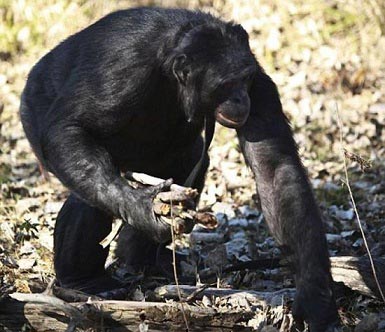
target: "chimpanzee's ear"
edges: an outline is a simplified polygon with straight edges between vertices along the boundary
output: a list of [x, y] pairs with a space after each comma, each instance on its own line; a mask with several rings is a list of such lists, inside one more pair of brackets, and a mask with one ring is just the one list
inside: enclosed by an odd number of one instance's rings
[[174, 76], [180, 84], [185, 86], [191, 72], [190, 66], [188, 62], [187, 56], [184, 54], [182, 54], [175, 57], [172, 68]]

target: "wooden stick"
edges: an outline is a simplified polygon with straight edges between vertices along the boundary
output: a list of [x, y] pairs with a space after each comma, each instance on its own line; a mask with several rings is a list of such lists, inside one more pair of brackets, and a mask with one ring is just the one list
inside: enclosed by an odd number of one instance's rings
[[[164, 182], [165, 180], [160, 178], [154, 177], [143, 173], [131, 172], [126, 172], [124, 176], [128, 180], [133, 181], [146, 185], [156, 186]], [[172, 184], [170, 188], [171, 191], [183, 191], [188, 188], [187, 187], [181, 186], [176, 184]]]

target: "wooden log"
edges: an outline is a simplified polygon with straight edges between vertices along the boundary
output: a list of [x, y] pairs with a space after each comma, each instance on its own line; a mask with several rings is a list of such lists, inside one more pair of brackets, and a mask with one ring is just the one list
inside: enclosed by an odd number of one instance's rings
[[[94, 331], [103, 331], [107, 329], [112, 332], [131, 331], [146, 331], [150, 332], [171, 331], [186, 331], [182, 315], [182, 304], [187, 315], [189, 324], [189, 332], [202, 331], [212, 332], [229, 331], [247, 322], [254, 314], [251, 309], [244, 309], [240, 311], [226, 311], [220, 312], [213, 308], [193, 306], [174, 302], [167, 303], [149, 302], [115, 301], [89, 301], [85, 303], [68, 303], [45, 294], [21, 294], [17, 293], [12, 295], [13, 299], [6, 297], [0, 303], [0, 331], [18, 331], [31, 330], [40, 332], [53, 331], [57, 332], [68, 331], [75, 331], [77, 327]], [[378, 296], [378, 292], [369, 261], [366, 257], [333, 257], [331, 260], [333, 280], [342, 282], [347, 286], [363, 294], [371, 296]], [[201, 290], [197, 287], [180, 285], [182, 297], [192, 300], [201, 299], [205, 296], [211, 296], [237, 300], [244, 300], [258, 306], [279, 305], [283, 299], [292, 300], [295, 293], [295, 289], [286, 289], [275, 292], [262, 292], [227, 289], [206, 288]], [[178, 298], [176, 288], [173, 284], [156, 289], [155, 294], [158, 298]], [[385, 283], [385, 259], [377, 256], [374, 260], [380, 284], [384, 289]]]
[[[370, 262], [367, 256], [360, 257], [342, 256], [340, 257], [331, 257], [331, 270], [334, 281], [343, 283], [348, 287], [360, 293], [368, 296], [381, 298], [373, 273]], [[373, 259], [379, 283], [383, 293], [385, 293], [385, 257], [374, 257]]]
[[[54, 332], [74, 331], [78, 328], [93, 331], [108, 331], [112, 332], [133, 331], [145, 332], [186, 331], [186, 327], [183, 320], [181, 308], [182, 304], [187, 317], [189, 325], [189, 332], [201, 332], [206, 331], [210, 332], [231, 331], [241, 326], [253, 316], [252, 312], [247, 310], [220, 312], [211, 308], [202, 308], [174, 302], [170, 303], [121, 301], [92, 301], [80, 304], [69, 304], [73, 309], [64, 308], [53, 301], [37, 301], [35, 294], [22, 294], [25, 296], [17, 296], [20, 301], [9, 299], [4, 300], [0, 306], [0, 330], [10, 332], [16, 331], [31, 330], [39, 332]], [[70, 311], [76, 311], [76, 317], [69, 315]], [[80, 311], [83, 318], [78, 317]]]

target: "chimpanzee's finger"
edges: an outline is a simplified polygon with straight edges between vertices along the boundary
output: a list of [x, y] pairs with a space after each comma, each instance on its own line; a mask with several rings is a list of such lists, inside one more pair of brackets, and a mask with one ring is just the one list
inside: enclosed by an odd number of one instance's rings
[[170, 188], [173, 183], [173, 179], [172, 178], [168, 179], [156, 186], [151, 187], [152, 193], [155, 196], [159, 193], [161, 192], [170, 190]]

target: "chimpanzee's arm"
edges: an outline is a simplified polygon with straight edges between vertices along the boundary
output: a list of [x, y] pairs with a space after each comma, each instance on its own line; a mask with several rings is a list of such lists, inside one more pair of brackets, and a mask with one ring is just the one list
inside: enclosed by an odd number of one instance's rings
[[[57, 98], [45, 118], [46, 122], [39, 125], [43, 126], [42, 149], [44, 162], [53, 173], [70, 189], [92, 206], [96, 206], [125, 220], [135, 227], [140, 229], [157, 241], [161, 242], [169, 239], [169, 226], [161, 224], [156, 220], [152, 211], [152, 198], [160, 191], [168, 187], [171, 183], [167, 181], [162, 185], [145, 189], [132, 189], [121, 176], [119, 170], [114, 166], [111, 156], [98, 141], [97, 130], [111, 126], [117, 126], [122, 119], [112, 110], [108, 110], [109, 113], [100, 114], [93, 104], [70, 94], [63, 93], [62, 97]], [[91, 108], [95, 112], [88, 112]]]
[[298, 155], [297, 150], [288, 121], [283, 113], [277, 89], [275, 85], [267, 75], [260, 73], [255, 79], [250, 92], [251, 104], [251, 112], [247, 122], [238, 132], [241, 146], [246, 160], [255, 175], [264, 215], [270, 230], [280, 245], [287, 249], [293, 255], [296, 275], [297, 294], [293, 312], [298, 318], [305, 319], [310, 325], [312, 332], [324, 332], [327, 325], [337, 320], [337, 313], [331, 288], [332, 282], [327, 246], [321, 217], [305, 171]]
[[68, 187], [72, 190], [84, 200], [94, 206], [97, 206], [107, 211], [118, 214], [119, 210], [119, 202], [126, 186], [118, 171], [114, 166], [109, 154], [84, 127], [80, 119], [71, 119], [60, 114], [69, 113], [65, 109], [67, 105], [65, 98], [60, 98], [51, 107], [53, 113], [61, 115], [57, 117], [45, 128], [42, 144], [42, 148], [45, 162], [50, 170]]

